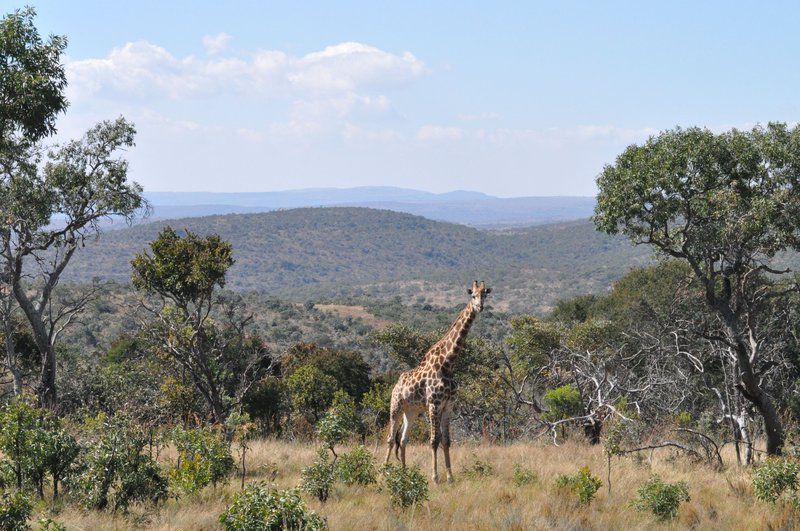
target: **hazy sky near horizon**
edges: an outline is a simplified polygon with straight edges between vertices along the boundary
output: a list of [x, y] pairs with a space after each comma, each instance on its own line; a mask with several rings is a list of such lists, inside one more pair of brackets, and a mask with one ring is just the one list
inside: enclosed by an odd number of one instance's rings
[[[29, 0], [37, 8], [40, 32], [66, 34], [70, 108], [59, 124], [61, 138], [76, 136], [99, 120], [124, 115], [138, 125], [137, 146], [128, 153], [132, 177], [151, 191], [266, 191], [309, 187], [387, 185], [439, 192], [466, 188], [500, 196], [595, 194], [595, 175], [626, 146], [667, 127], [700, 125], [719, 130], [775, 121], [797, 122], [799, 118], [800, 4], [793, 2], [628, 2], [352, 2], [138, 1], [134, 2]], [[7, 12], [22, 5], [5, 2]]]

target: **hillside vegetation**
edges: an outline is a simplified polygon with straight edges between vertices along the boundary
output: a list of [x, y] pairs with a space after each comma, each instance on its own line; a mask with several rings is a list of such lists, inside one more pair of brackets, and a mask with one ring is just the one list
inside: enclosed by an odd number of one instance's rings
[[236, 214], [155, 222], [102, 234], [98, 240], [89, 241], [75, 259], [67, 275], [70, 280], [87, 281], [95, 277], [123, 282], [130, 280], [130, 260], [148, 244], [166, 224], [200, 234], [218, 234], [233, 245], [236, 263], [229, 272], [228, 287], [235, 290], [261, 291], [298, 301], [399, 295], [422, 296], [442, 305], [462, 301], [463, 288], [474, 278], [485, 279], [497, 288], [493, 303], [502, 310], [543, 312], [558, 298], [577, 293], [602, 290], [632, 266], [646, 262], [649, 253], [621, 239], [598, 234], [587, 220], [522, 229], [486, 231], [390, 211], [360, 208], [306, 208], [257, 214]]

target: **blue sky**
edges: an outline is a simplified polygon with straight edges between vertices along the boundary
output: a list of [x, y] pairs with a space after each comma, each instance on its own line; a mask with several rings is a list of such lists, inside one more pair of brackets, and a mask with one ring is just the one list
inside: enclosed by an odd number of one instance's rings
[[[791, 2], [662, 2], [659, 7], [636, 2], [162, 2], [34, 1], [41, 32], [67, 34], [70, 109], [59, 125], [61, 137], [75, 136], [100, 119], [124, 115], [138, 124], [138, 145], [129, 154], [132, 176], [149, 190], [261, 191], [326, 186], [394, 185], [440, 192], [466, 188], [500, 196], [593, 194], [595, 175], [627, 145], [668, 127], [700, 125], [720, 130], [777, 120], [795, 123], [799, 115], [800, 6]], [[6, 12], [20, 5], [6, 3]]]

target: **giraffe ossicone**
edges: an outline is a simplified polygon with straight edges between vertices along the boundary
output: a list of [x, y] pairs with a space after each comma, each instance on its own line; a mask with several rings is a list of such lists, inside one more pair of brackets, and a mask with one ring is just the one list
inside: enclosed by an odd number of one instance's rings
[[450, 456], [450, 424], [453, 402], [456, 386], [453, 376], [454, 363], [458, 354], [464, 347], [467, 335], [477, 314], [482, 311], [484, 302], [491, 289], [486, 287], [485, 283], [476, 280], [468, 291], [470, 300], [443, 337], [428, 350], [417, 367], [400, 375], [392, 393], [390, 411], [388, 446], [385, 462], [389, 462], [393, 447], [398, 460], [405, 466], [405, 452], [410, 424], [421, 414], [428, 413], [430, 425], [430, 441], [432, 452], [432, 477], [434, 482], [438, 483], [437, 452], [440, 443], [443, 451], [448, 482], [452, 480]]

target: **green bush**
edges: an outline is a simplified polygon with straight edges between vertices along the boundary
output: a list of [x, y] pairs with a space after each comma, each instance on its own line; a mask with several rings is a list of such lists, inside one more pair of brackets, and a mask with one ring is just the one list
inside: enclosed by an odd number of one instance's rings
[[756, 498], [762, 501], [774, 503], [784, 494], [791, 496], [796, 492], [798, 485], [798, 474], [800, 474], [800, 463], [794, 459], [770, 458], [755, 470], [753, 474], [753, 487]]
[[301, 489], [311, 495], [324, 502], [328, 499], [331, 488], [336, 478], [336, 473], [337, 469], [335, 461], [330, 460], [328, 452], [324, 449], [320, 449], [314, 463], [301, 471]]
[[344, 391], [340, 389], [334, 394], [333, 403], [326, 415], [318, 422], [316, 429], [318, 436], [331, 451], [335, 454], [335, 446], [342, 443], [346, 438], [356, 427], [357, 423], [356, 407], [354, 399]]
[[372, 454], [360, 445], [348, 453], [343, 454], [339, 459], [337, 465], [339, 479], [347, 486], [355, 484], [364, 485], [376, 484], [377, 480], [377, 472], [375, 460]]
[[588, 504], [593, 500], [596, 493], [602, 485], [602, 481], [591, 473], [588, 467], [583, 467], [579, 472], [573, 475], [561, 475], [557, 478], [556, 485], [560, 488], [575, 493], [578, 497], [581, 504]]
[[312, 511], [308, 510], [302, 499], [295, 490], [272, 490], [263, 485], [249, 485], [246, 489], [236, 494], [232, 505], [218, 518], [226, 531], [240, 531], [263, 530], [275, 531], [286, 530], [320, 531], [327, 528], [325, 520]]
[[658, 518], [662, 520], [670, 519], [676, 517], [681, 503], [689, 500], [688, 486], [685, 482], [669, 483], [664, 482], [657, 476], [653, 476], [646, 483], [642, 485], [638, 491], [638, 497], [634, 504], [637, 509], [643, 511], [650, 511]]
[[429, 488], [427, 480], [417, 467], [400, 467], [392, 465], [384, 465], [384, 477], [385, 485], [389, 493], [392, 505], [404, 508], [429, 500]]
[[538, 480], [537, 474], [533, 471], [527, 468], [524, 468], [519, 465], [515, 465], [514, 472], [512, 480], [513, 484], [518, 487], [522, 487], [536, 483]]
[[35, 488], [41, 498], [43, 497], [45, 481], [51, 476], [55, 497], [58, 492], [58, 484], [79, 453], [79, 448], [75, 439], [60, 426], [60, 421], [49, 412], [33, 405], [33, 398], [25, 396], [14, 400], [3, 407], [0, 411], [0, 451], [6, 458], [6, 462], [3, 466], [0, 483], [20, 489], [29, 485]]
[[148, 455], [142, 453], [147, 440], [145, 434], [123, 419], [108, 420], [103, 417], [88, 420], [87, 427], [89, 437], [86, 444], [88, 449], [81, 459], [79, 470], [70, 480], [70, 485], [85, 506], [92, 509], [104, 509], [110, 505], [115, 510], [125, 510], [132, 501], [148, 501], [157, 502], [167, 498], [167, 481], [157, 463]]
[[39, 526], [39, 531], [67, 531], [66, 526], [48, 517], [43, 517], [38, 520]]
[[4, 531], [21, 531], [29, 528], [27, 522], [31, 515], [32, 511], [32, 505], [29, 499], [20, 491], [14, 493], [4, 492], [0, 493], [0, 529]]
[[546, 391], [543, 396], [543, 402], [548, 410], [543, 414], [543, 418], [548, 421], [555, 421], [581, 415], [583, 411], [583, 405], [580, 392], [574, 385], [570, 384]]
[[176, 428], [172, 434], [172, 438], [178, 452], [178, 461], [169, 473], [170, 486], [174, 491], [189, 494], [195, 494], [210, 484], [216, 488], [217, 484], [227, 478], [235, 470], [235, 462], [231, 454], [230, 446], [221, 435], [207, 428], [188, 429]]
[[492, 475], [494, 471], [492, 464], [486, 461], [483, 461], [473, 456], [472, 460], [464, 469], [463, 473], [466, 477], [474, 479], [481, 479]]

